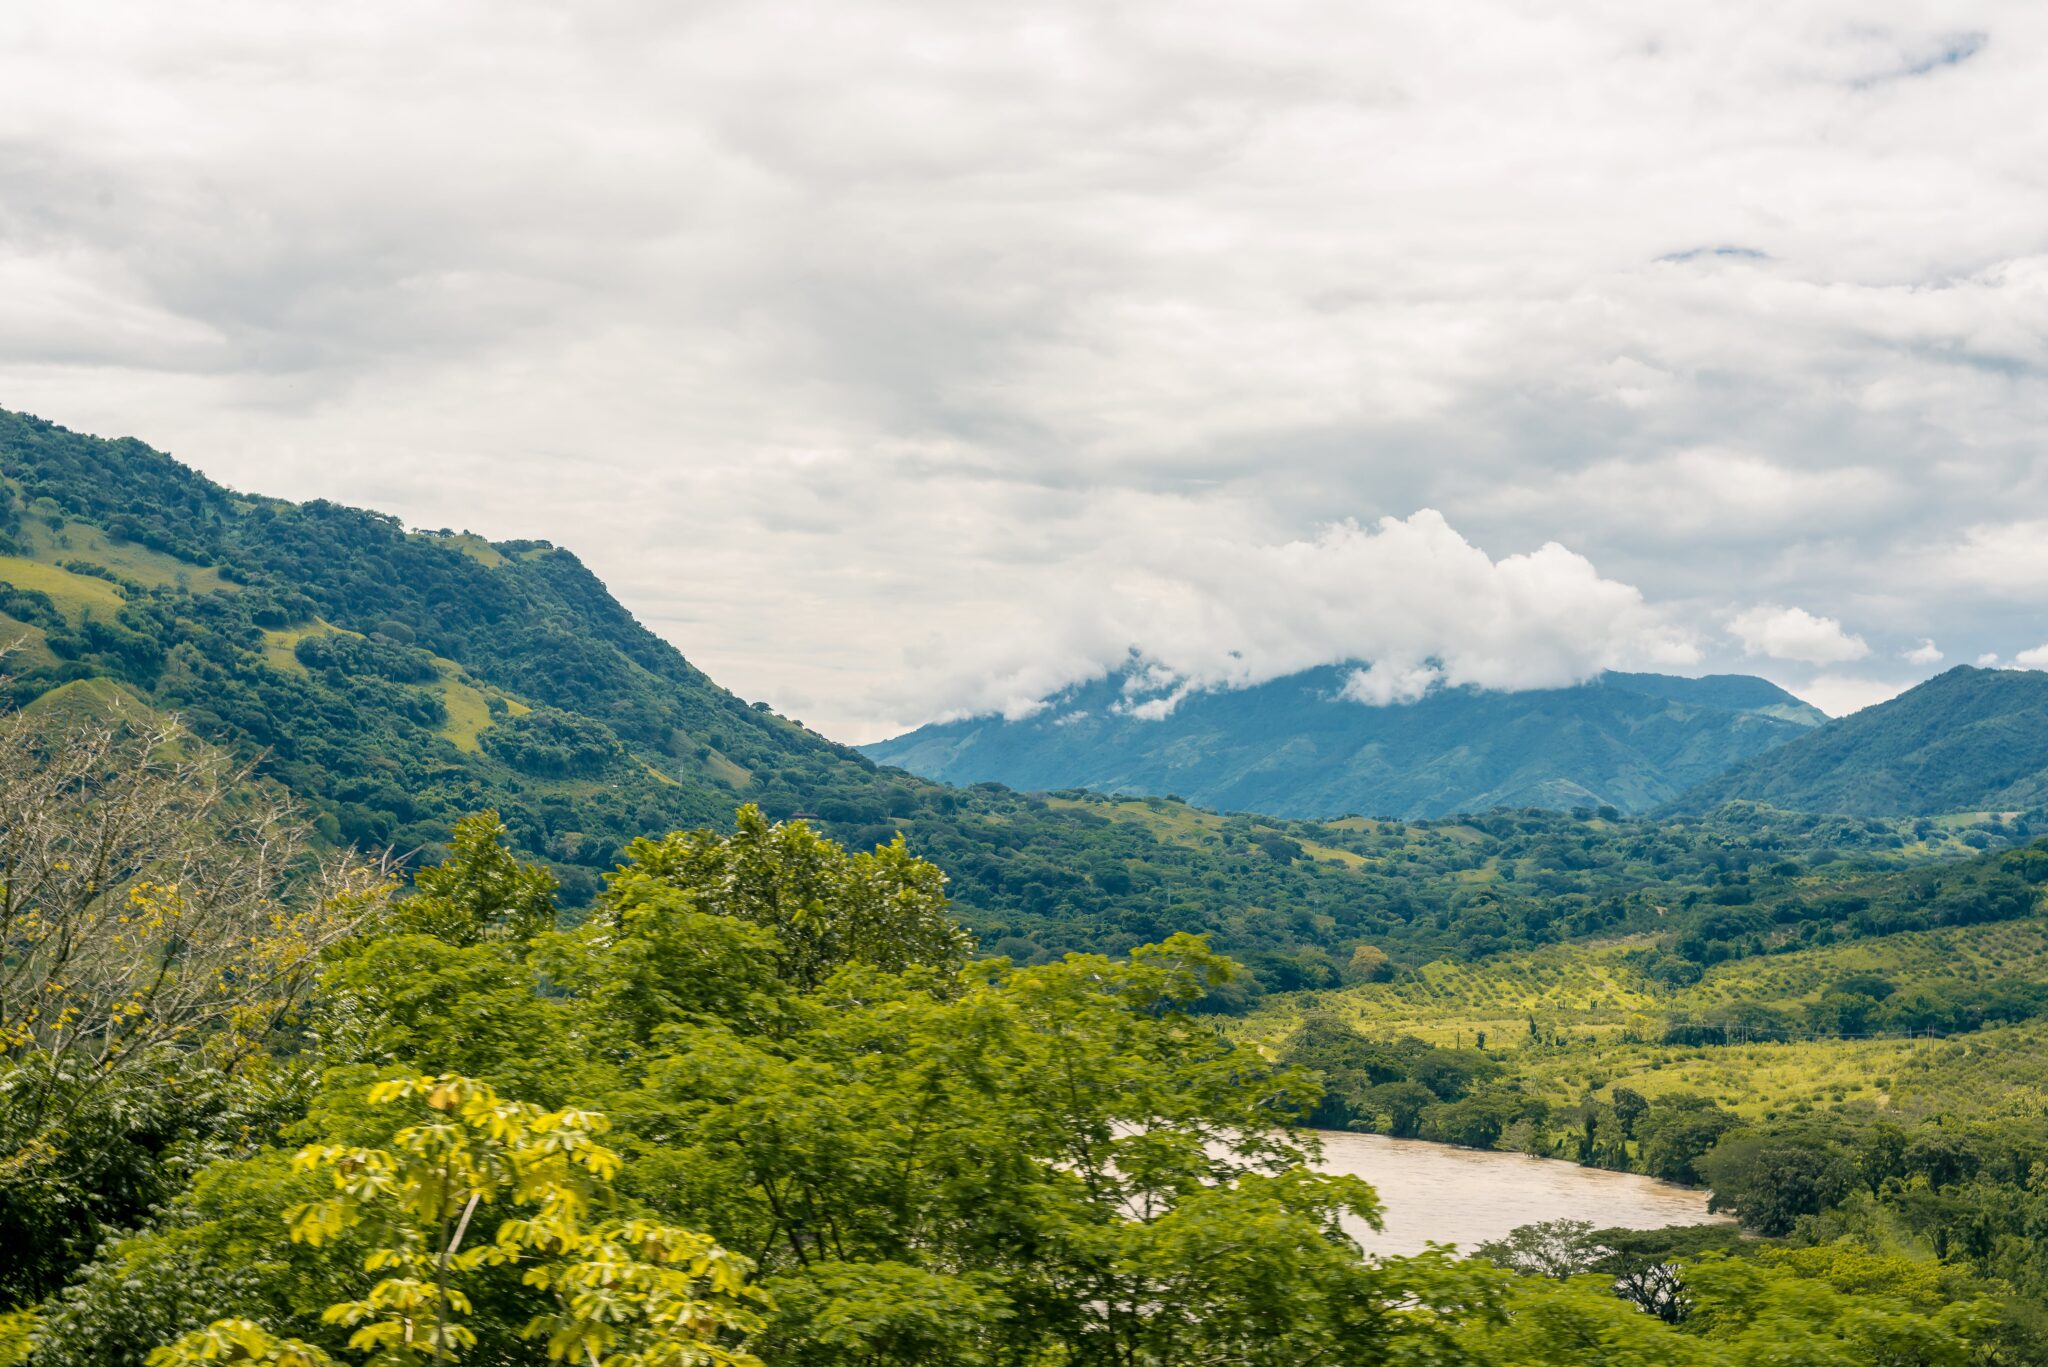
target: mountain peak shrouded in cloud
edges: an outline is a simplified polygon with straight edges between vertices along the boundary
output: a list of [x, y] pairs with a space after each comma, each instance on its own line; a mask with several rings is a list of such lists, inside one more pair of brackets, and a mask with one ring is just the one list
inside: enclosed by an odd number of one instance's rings
[[1305, 539], [1279, 543], [1212, 543], [1109, 573], [1067, 620], [1068, 638], [1048, 656], [1033, 639], [1017, 640], [1010, 661], [987, 661], [958, 677], [962, 695], [947, 709], [957, 715], [996, 713], [1015, 719], [1033, 714], [1059, 689], [1139, 663], [1125, 678], [1126, 709], [1140, 719], [1163, 717], [1191, 692], [1242, 689], [1319, 666], [1361, 661], [1344, 684], [1345, 697], [1377, 705], [1415, 700], [1437, 687], [1514, 691], [1569, 686], [1626, 664], [1689, 665], [1700, 659], [1697, 643], [1631, 586], [1602, 576], [1588, 559], [1555, 543], [1495, 559], [1462, 537], [1436, 509], [1423, 509], [1407, 517], [1331, 524]]
[[1351, 695], [1360, 671], [1350, 664], [1326, 666], [1233, 690], [1167, 693], [1175, 705], [1154, 712], [1129, 701], [1163, 685], [1150, 668], [1134, 662], [1119, 675], [1062, 690], [1039, 715], [1013, 720], [986, 717], [924, 727], [863, 749], [876, 760], [956, 783], [996, 780], [1025, 790], [1088, 787], [1110, 792], [1177, 794], [1206, 806], [1293, 816], [1365, 815], [1419, 817], [1508, 806], [1648, 808], [1742, 760], [1798, 737], [1825, 720], [1820, 713], [1762, 678], [1738, 676], [1695, 678], [1607, 672], [1588, 684], [1508, 692], [1437, 685], [1398, 706], [1361, 705]]

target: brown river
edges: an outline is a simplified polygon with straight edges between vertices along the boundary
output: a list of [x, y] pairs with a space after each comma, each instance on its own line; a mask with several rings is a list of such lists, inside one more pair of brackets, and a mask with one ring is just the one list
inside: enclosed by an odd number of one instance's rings
[[1357, 1220], [1346, 1227], [1369, 1253], [1403, 1254], [1421, 1251], [1427, 1242], [1453, 1243], [1466, 1252], [1523, 1224], [1562, 1219], [1588, 1220], [1596, 1227], [1653, 1228], [1710, 1221], [1706, 1193], [1642, 1176], [1582, 1167], [1567, 1162], [1372, 1135], [1322, 1131], [1325, 1170], [1362, 1177], [1374, 1185], [1383, 1207], [1385, 1230], [1377, 1234]]

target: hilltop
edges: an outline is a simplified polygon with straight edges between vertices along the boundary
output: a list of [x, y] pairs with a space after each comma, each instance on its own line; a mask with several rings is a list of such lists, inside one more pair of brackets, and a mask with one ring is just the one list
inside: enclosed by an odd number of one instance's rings
[[2037, 810], [2048, 804], [2048, 673], [1959, 666], [1887, 701], [1837, 720], [1774, 751], [1751, 758], [1682, 795], [1672, 810], [1702, 813], [1730, 800], [1743, 799], [1803, 810], [1892, 817]]
[[1070, 689], [1030, 717], [1012, 721], [989, 717], [933, 725], [863, 748], [869, 756], [930, 778], [957, 783], [995, 780], [1020, 789], [1087, 788], [1110, 793], [1177, 794], [1204, 806], [1317, 819], [1353, 813], [1414, 819], [1508, 807], [1651, 809], [1741, 761], [1791, 741], [1825, 720], [1821, 713], [1765, 680], [1742, 675], [1695, 679], [1612, 672], [1580, 687], [1505, 693], [1466, 688], [1438, 690], [1412, 703], [1373, 706], [1343, 696], [1353, 666], [1330, 666], [1243, 689], [1192, 692], [1162, 717], [1134, 708], [1131, 670]]

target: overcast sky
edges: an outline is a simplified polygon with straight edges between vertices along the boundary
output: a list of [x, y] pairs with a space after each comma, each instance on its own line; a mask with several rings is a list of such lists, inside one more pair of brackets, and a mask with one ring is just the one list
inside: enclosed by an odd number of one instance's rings
[[1226, 686], [1329, 661], [1372, 660], [1353, 696], [1390, 705], [1440, 683], [1547, 687], [1612, 667], [1759, 672], [1840, 713], [1958, 662], [2048, 663], [2048, 633], [2048, 5], [1888, 0], [1614, 3], [857, 0], [116, 4], [0, 7], [0, 402], [86, 431], [142, 437], [236, 488], [373, 505], [421, 526], [548, 538], [577, 552], [632, 610], [725, 684], [849, 741], [964, 711], [1011, 709], [1141, 652], [1165, 685]]

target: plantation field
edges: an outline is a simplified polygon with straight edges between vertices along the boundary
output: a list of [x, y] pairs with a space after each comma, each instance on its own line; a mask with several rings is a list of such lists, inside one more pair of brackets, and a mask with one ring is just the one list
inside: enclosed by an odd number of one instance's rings
[[1812, 1038], [1769, 1043], [1680, 1045], [1659, 1043], [1667, 1017], [1743, 1001], [1789, 1010], [1816, 1001], [1829, 986], [1853, 975], [1881, 976], [1897, 993], [1946, 984], [2048, 978], [2048, 919], [1910, 933], [1716, 965], [1696, 985], [1669, 989], [1634, 970], [1630, 956], [1645, 946], [1640, 937], [1591, 946], [1555, 946], [1473, 964], [1434, 962], [1396, 981], [1289, 996], [1248, 1016], [1234, 1031], [1276, 1052], [1311, 1010], [1326, 1013], [1377, 1039], [1409, 1035], [1446, 1048], [1484, 1048], [1535, 1094], [1562, 1106], [1622, 1084], [1650, 1098], [1677, 1092], [1703, 1094], [1746, 1117], [1771, 1119], [1856, 1101], [1915, 1115], [1942, 1113], [2038, 1117], [2048, 1110], [2048, 1022], [2038, 1020], [1943, 1037]]

